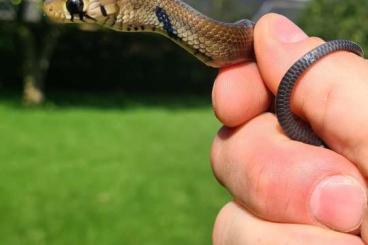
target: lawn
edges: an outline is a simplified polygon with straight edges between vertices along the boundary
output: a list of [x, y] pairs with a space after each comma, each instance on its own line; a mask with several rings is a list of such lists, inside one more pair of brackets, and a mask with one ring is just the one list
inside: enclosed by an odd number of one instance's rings
[[49, 96], [49, 100], [44, 106], [36, 108], [23, 108], [11, 95], [0, 99], [0, 132], [1, 138], [0, 157], [1, 161], [0, 182], [0, 244], [94, 244], [159, 245], [174, 244], [197, 245], [210, 244], [212, 226], [217, 213], [229, 198], [224, 189], [218, 185], [212, 174], [209, 162], [209, 153], [212, 139], [219, 126], [210, 107], [209, 98], [187, 97], [173, 98], [161, 96], [143, 96], [103, 95], [96, 96], [84, 95], [67, 96], [61, 94]]

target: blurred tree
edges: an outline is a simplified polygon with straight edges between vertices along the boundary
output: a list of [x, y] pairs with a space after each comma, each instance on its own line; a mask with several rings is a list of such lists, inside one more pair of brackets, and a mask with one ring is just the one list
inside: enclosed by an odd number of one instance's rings
[[299, 23], [308, 34], [321, 37], [327, 40], [338, 39], [350, 39], [355, 41], [362, 45], [365, 50], [368, 50], [368, 0], [312, 0], [302, 15]]
[[43, 102], [44, 96], [42, 89], [44, 78], [49, 66], [50, 59], [57, 42], [60, 33], [59, 29], [53, 26], [49, 25], [43, 20], [41, 6], [42, 2], [38, 0], [0, 0], [0, 19], [1, 23], [8, 32], [14, 32], [18, 40], [17, 45], [20, 51], [20, 56], [22, 59], [23, 89], [23, 96], [25, 104], [39, 104]]

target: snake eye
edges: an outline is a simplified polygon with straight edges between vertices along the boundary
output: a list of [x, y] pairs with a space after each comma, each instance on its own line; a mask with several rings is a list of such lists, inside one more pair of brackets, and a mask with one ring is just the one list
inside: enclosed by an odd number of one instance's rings
[[66, 3], [66, 7], [68, 11], [72, 17], [76, 14], [80, 15], [83, 14], [83, 9], [84, 5], [83, 0], [67, 0]]

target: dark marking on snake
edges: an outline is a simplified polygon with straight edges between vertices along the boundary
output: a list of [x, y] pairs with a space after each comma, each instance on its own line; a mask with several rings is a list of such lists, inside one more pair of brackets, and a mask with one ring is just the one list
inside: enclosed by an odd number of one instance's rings
[[102, 5], [100, 5], [100, 10], [103, 16], [106, 17], [107, 16], [107, 12], [105, 7]]
[[116, 16], [113, 16], [113, 20], [110, 26], [112, 27], [116, 24], [116, 20], [117, 20]]
[[171, 21], [168, 15], [164, 9], [158, 6], [157, 6], [155, 10], [155, 13], [157, 18], [159, 22], [163, 24], [163, 27], [164, 29], [171, 38], [178, 39], [177, 32], [172, 25]]

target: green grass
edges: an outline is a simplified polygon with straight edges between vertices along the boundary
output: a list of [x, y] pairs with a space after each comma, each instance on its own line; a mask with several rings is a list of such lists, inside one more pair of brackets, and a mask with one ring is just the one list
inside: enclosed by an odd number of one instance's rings
[[70, 96], [66, 99], [62, 94], [51, 98], [45, 106], [34, 108], [24, 108], [17, 103], [15, 99], [4, 98], [0, 100], [0, 133], [1, 137], [0, 158], [0, 244], [143, 244], [147, 245], [184, 244], [210, 244], [212, 227], [216, 214], [229, 197], [216, 182], [212, 174], [209, 162], [209, 151], [213, 137], [219, 125], [214, 117], [207, 100], [196, 98], [131, 97], [115, 96]]

